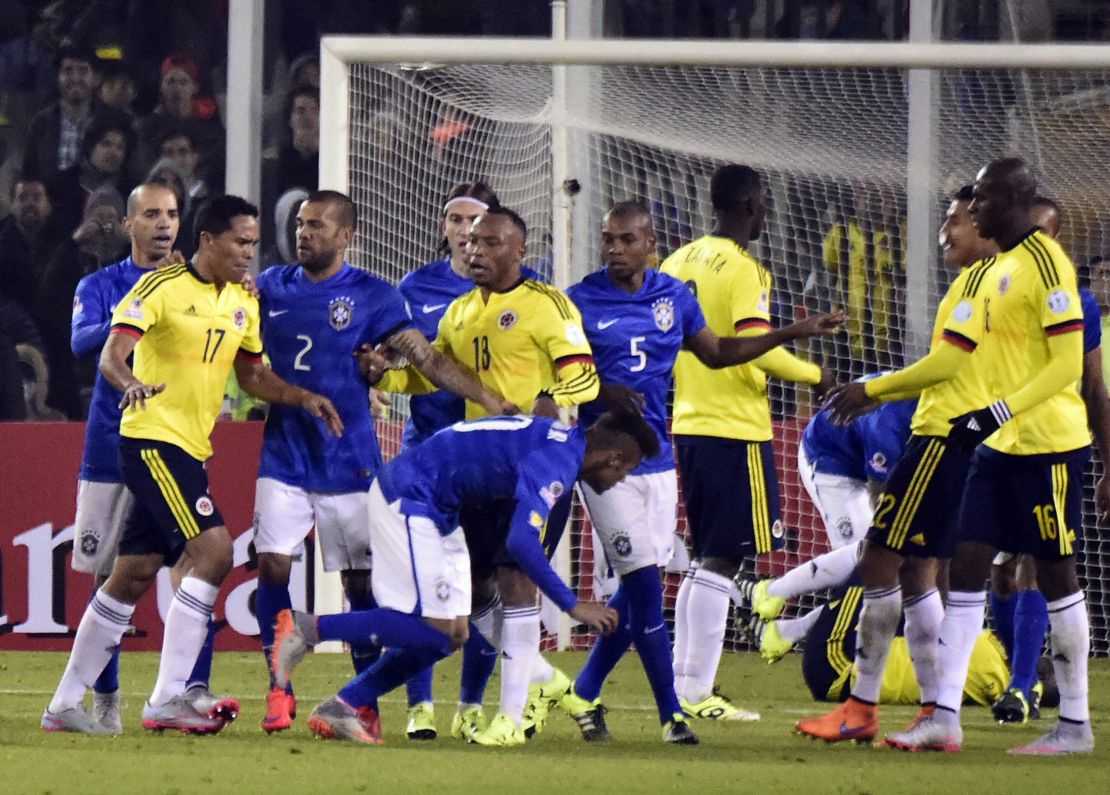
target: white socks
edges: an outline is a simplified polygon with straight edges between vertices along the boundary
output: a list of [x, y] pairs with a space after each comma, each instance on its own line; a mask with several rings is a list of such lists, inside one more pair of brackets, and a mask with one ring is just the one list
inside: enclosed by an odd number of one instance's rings
[[66, 669], [48, 708], [52, 712], [57, 713], [81, 704], [88, 689], [91, 688], [109, 660], [129, 625], [136, 606], [121, 602], [106, 594], [103, 589], [99, 589], [90, 601], [80, 621]]
[[983, 627], [986, 604], [986, 593], [982, 591], [974, 592], [950, 591], [939, 637], [939, 683], [936, 702], [938, 707], [959, 715], [970, 662], [976, 640]]
[[550, 681], [554, 676], [555, 670], [551, 664], [537, 651], [533, 666], [532, 675], [530, 681], [531, 684], [543, 685]]
[[783, 619], [778, 619], [775, 623], [781, 637], [792, 643], [797, 643], [805, 636], [820, 617], [822, 612], [822, 608], [816, 608], [797, 618]]
[[856, 567], [860, 552], [861, 540], [823, 554], [794, 568], [772, 581], [767, 590], [769, 595], [787, 600], [809, 593], [839, 586], [849, 578]]
[[219, 587], [192, 576], [183, 579], [172, 601], [166, 617], [163, 643], [157, 680], [150, 701], [151, 706], [160, 706], [184, 693], [186, 683], [207, 636], [209, 623]]
[[858, 678], [852, 689], [853, 697], [872, 704], [878, 704], [882, 680], [888, 653], [896, 631], [901, 613], [901, 586], [890, 588], [877, 588], [864, 591], [857, 632], [855, 666], [858, 672]]
[[501, 597], [497, 596], [485, 606], [470, 616], [470, 621], [488, 643], [496, 649], [500, 648], [502, 623]]
[[1089, 720], [1088, 692], [1088, 660], [1090, 649], [1089, 622], [1085, 599], [1082, 591], [1048, 603], [1052, 657], [1060, 696], [1059, 714], [1062, 720], [1085, 722]]
[[683, 577], [676, 597], [673, 652], [673, 661], [675, 680], [674, 685], [677, 694], [681, 697], [685, 690], [688, 683], [685, 667], [685, 663], [689, 645], [689, 635], [688, 630], [689, 622], [687, 617], [692, 578], [695, 570], [688, 570]]
[[922, 704], [936, 704], [939, 674], [939, 639], [941, 626], [944, 616], [944, 607], [938, 590], [934, 588], [924, 594], [905, 601], [903, 605], [905, 616], [904, 632], [915, 674], [920, 687]]
[[730, 603], [731, 580], [700, 567], [684, 584], [689, 590], [685, 612], [675, 614], [677, 623], [685, 634], [684, 642], [686, 649], [684, 660], [679, 664], [677, 657], [678, 646], [676, 642], [676, 692], [694, 704], [711, 696], [721, 655]]
[[536, 665], [535, 661], [539, 654], [540, 622], [538, 606], [523, 606], [505, 607], [503, 611], [501, 672], [500, 711], [509, 716], [519, 726], [528, 698], [528, 691]]

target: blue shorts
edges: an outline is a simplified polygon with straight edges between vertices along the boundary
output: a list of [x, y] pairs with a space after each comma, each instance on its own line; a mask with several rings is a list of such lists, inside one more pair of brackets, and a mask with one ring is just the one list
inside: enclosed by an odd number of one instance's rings
[[949, 446], [943, 437], [915, 436], [910, 437], [903, 455], [892, 469], [885, 484], [867, 534], [868, 541], [905, 556], [943, 558], [950, 558], [954, 550], [958, 509], [965, 485], [969, 464], [968, 457], [958, 449]]
[[738, 562], [747, 555], [767, 553], [783, 547], [785, 530], [781, 517], [777, 478], [771, 442], [751, 442], [704, 436], [676, 435], [677, 460], [694, 558], [716, 557]]
[[959, 540], [984, 543], [1007, 552], [1030, 555], [1040, 560], [1057, 560], [1073, 556], [1081, 535], [1083, 475], [1090, 448], [1054, 454], [1020, 456], [1001, 453], [981, 446], [973, 457], [959, 517]]
[[133, 505], [125, 520], [119, 545], [119, 555], [139, 555], [160, 554], [170, 566], [178, 559], [188, 540], [211, 528], [223, 525], [224, 521], [209, 492], [207, 473], [203, 463], [175, 445], [159, 441], [120, 437], [119, 458], [124, 482], [135, 497]]

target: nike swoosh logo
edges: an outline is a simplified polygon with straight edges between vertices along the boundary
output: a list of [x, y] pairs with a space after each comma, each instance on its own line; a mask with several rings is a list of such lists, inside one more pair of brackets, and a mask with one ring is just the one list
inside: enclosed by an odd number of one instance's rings
[[654, 627], [648, 628], [643, 631], [645, 635], [654, 633], [663, 629], [667, 626], [664, 622], [659, 625]]
[[425, 313], [431, 313], [443, 308], [448, 305], [445, 303], [440, 303], [442, 304], [430, 305], [424, 304], [421, 310]]
[[271, 318], [274, 318], [284, 314], [291, 310], [286, 309], [284, 310], [270, 310], [267, 315]]
[[620, 318], [606, 321], [598, 321], [597, 326], [598, 330], [603, 330], [613, 325], [618, 322]]
[[849, 728], [845, 722], [842, 722], [839, 730], [842, 737], [850, 737], [855, 735], [867, 728], [869, 724], [865, 724], [855, 727]]

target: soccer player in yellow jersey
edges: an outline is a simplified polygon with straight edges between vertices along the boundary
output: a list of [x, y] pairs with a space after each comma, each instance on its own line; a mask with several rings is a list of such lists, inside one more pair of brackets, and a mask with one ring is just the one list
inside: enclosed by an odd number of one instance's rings
[[[743, 365], [712, 370], [689, 351], [679, 352], [675, 368], [676, 389], [672, 424], [682, 488], [691, 533], [693, 566], [680, 589], [677, 603], [674, 653], [675, 687], [685, 710], [694, 717], [728, 720], [756, 720], [759, 714], [740, 709], [713, 690], [730, 603], [731, 580], [745, 555], [767, 553], [782, 545], [783, 530], [771, 441], [772, 429], [766, 386], [768, 374], [786, 380], [824, 386], [830, 383], [818, 365], [801, 360], [780, 346]], [[725, 165], [712, 175], [711, 196], [716, 218], [715, 231], [680, 248], [663, 263], [661, 271], [685, 283], [696, 295], [707, 325], [717, 336], [754, 336], [770, 331], [771, 274], [744, 249], [761, 235], [765, 209], [760, 174], [745, 165]]]
[[958, 693], [966, 680], [972, 640], [982, 626], [985, 607], [984, 582], [998, 547], [1035, 558], [1038, 586], [1047, 601], [1054, 666], [1061, 697], [1058, 723], [1038, 740], [1010, 751], [1022, 755], [1054, 755], [1092, 752], [1095, 743], [1089, 719], [1087, 669], [1090, 641], [1086, 603], [1076, 573], [1074, 548], [1081, 526], [1082, 473], [1090, 442], [1086, 412], [1077, 384], [1083, 369], [1083, 322], [1074, 266], [1057, 243], [1033, 225], [1030, 213], [1037, 185], [1027, 165], [1017, 157], [994, 161], [978, 175], [971, 211], [980, 234], [996, 241], [1002, 251], [983, 288], [990, 297], [988, 344], [982, 352], [990, 366], [993, 402], [955, 419], [950, 438], [971, 449], [977, 444], [959, 520], [959, 540], [951, 566], [949, 599], [941, 633], [940, 661], [941, 679], [932, 731], [918, 740], [958, 747], [962, 744]]
[[239, 704], [232, 699], [216, 700], [207, 713], [199, 711], [185, 696], [185, 684], [204, 641], [219, 586], [232, 564], [232, 539], [209, 492], [204, 462], [212, 453], [209, 437], [220, 408], [229, 371], [234, 367], [243, 388], [267, 401], [300, 407], [322, 421], [338, 436], [343, 424], [328, 399], [286, 383], [262, 365], [258, 302], [239, 284], [255, 254], [258, 238], [257, 208], [239, 197], [223, 196], [211, 200], [199, 209], [194, 232], [197, 252], [194, 262], [160, 269], [142, 277], [115, 309], [111, 334], [99, 360], [102, 374], [123, 396], [119, 458], [124, 479], [134, 498], [119, 544], [119, 556], [106, 583], [92, 598], [80, 623], [67, 668], [44, 718], [81, 708], [82, 699], [128, 627], [136, 602], [149, 588], [160, 568], [187, 553], [190, 564], [167, 613], [157, 682], [143, 712], [143, 726], [151, 730], [175, 729], [188, 733], [216, 733], [236, 716]]
[[[434, 346], [475, 372], [482, 383], [522, 409], [544, 416], [557, 416], [558, 410], [597, 398], [600, 383], [578, 310], [561, 291], [522, 276], [521, 265], [526, 249], [526, 224], [513, 210], [494, 206], [475, 221], [469, 234], [470, 274], [477, 287], [454, 301], [442, 318]], [[503, 608], [501, 639], [501, 707], [488, 729], [481, 731], [478, 705], [461, 705], [452, 733], [486, 745], [514, 745], [524, 743], [524, 710], [532, 683], [544, 702], [552, 702], [569, 690], [569, 679], [545, 662], [538, 652], [540, 629], [535, 586], [505, 552], [503, 544], [513, 504], [466, 506], [460, 517], [474, 560], [474, 606], [485, 606], [494, 596], [490, 585], [494, 571]], [[388, 371], [376, 386], [383, 391], [430, 392], [429, 384], [409, 368]], [[548, 555], [552, 554], [564, 527], [570, 493], [566, 491], [549, 520], [543, 539]], [[487, 416], [482, 407], [467, 401], [466, 419]], [[371, 381], [378, 372], [369, 369]]]
[[994, 264], [995, 243], [981, 237], [970, 222], [971, 187], [963, 188], [953, 199], [940, 232], [946, 264], [963, 268], [938, 306], [929, 355], [904, 370], [837, 388], [829, 399], [834, 417], [853, 418], [884, 401], [920, 395], [905, 453], [891, 471], [878, 502], [857, 566], [863, 589], [855, 662], [858, 673], [848, 700], [828, 714], [796, 722], [798, 733], [830, 741], [873, 740], [878, 731], [877, 709], [884, 670], [901, 614], [905, 612], [905, 636], [921, 692], [922, 716], [932, 713], [938, 693], [937, 642], [944, 610], [936, 579], [941, 559], [950, 558], [955, 535], [955, 519], [969, 464], [969, 453], [948, 443], [949, 419], [988, 400], [979, 350], [986, 332], [986, 296], [981, 286]]

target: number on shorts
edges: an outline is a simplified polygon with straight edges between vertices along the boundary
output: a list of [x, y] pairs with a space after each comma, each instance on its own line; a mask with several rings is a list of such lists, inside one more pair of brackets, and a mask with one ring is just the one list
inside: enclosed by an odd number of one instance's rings
[[303, 361], [304, 358], [313, 347], [313, 340], [307, 335], [297, 335], [297, 339], [304, 342], [304, 346], [296, 356], [294, 360], [294, 369], [300, 371], [311, 371], [311, 366]]
[[1040, 532], [1041, 539], [1045, 541], [1057, 539], [1058, 531], [1058, 526], [1053, 505], [1049, 504], [1041, 506], [1034, 506], [1033, 511], [1036, 518]]
[[893, 508], [896, 502], [895, 496], [891, 494], [882, 494], [879, 500], [879, 504], [875, 513], [872, 524], [878, 529], [884, 530], [887, 529], [886, 522], [886, 516]]

